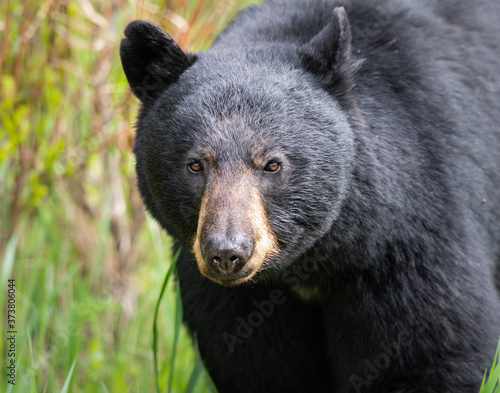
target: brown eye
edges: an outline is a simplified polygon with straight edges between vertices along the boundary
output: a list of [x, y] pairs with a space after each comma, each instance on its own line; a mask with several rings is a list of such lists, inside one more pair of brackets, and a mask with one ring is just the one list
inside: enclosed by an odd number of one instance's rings
[[264, 169], [267, 172], [274, 173], [272, 172], [277, 172], [281, 167], [280, 163], [279, 163], [275, 161], [271, 161], [267, 163]]
[[190, 171], [194, 173], [198, 173], [202, 171], [203, 167], [202, 167], [201, 163], [197, 162], [193, 162], [189, 164], [188, 163], [188, 167]]

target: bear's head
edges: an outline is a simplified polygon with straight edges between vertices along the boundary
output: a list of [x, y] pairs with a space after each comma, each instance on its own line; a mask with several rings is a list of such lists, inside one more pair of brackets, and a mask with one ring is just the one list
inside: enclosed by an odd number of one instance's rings
[[347, 112], [341, 105], [357, 62], [352, 58], [350, 29], [344, 9], [336, 8], [328, 25], [306, 44], [264, 43], [245, 46], [217, 47], [196, 55], [185, 53], [162, 29], [150, 22], [138, 20], [128, 24], [121, 46], [122, 65], [133, 92], [143, 103], [139, 117], [134, 150], [140, 191], [150, 214], [175, 238], [190, 247], [202, 274], [223, 285], [234, 285], [282, 271], [324, 236], [338, 216], [349, 180], [354, 152], [353, 136]]

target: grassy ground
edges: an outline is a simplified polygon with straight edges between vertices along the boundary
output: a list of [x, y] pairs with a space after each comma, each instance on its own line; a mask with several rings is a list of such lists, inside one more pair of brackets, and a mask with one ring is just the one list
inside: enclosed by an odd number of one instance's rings
[[[15, 278], [15, 334], [16, 386], [8, 385], [6, 371], [9, 350], [7, 306], [3, 308], [0, 318], [2, 369], [0, 376], [0, 392], [155, 392], [157, 384], [154, 374], [152, 345], [154, 312], [166, 273], [172, 264], [171, 241], [145, 214], [136, 189], [131, 150], [133, 143], [133, 123], [139, 102], [131, 95], [120, 65], [118, 46], [126, 22], [138, 18], [150, 19], [165, 28], [185, 50], [206, 49], [214, 37], [240, 9], [252, 0], [173, 0], [162, 2], [154, 0], [117, 0], [110, 2], [91, 0], [2, 0], [0, 4], [0, 262], [0, 304], [7, 305], [8, 278]], [[174, 285], [170, 282], [158, 311], [158, 385], [161, 392], [213, 391], [207, 374], [202, 371], [186, 332], [179, 324], [179, 307]], [[498, 366], [483, 391], [491, 393], [500, 377]]]
[[[172, 262], [170, 239], [145, 215], [136, 189], [132, 154], [134, 117], [139, 103], [131, 94], [121, 68], [118, 47], [126, 22], [138, 18], [150, 19], [165, 28], [185, 50], [206, 49], [215, 36], [246, 2], [177, 0], [167, 1], [116, 0], [112, 2], [90, 0], [4, 1], [0, 2], [0, 223], [0, 302], [6, 306], [7, 278], [14, 277], [16, 296], [15, 333], [16, 386], [7, 384], [6, 368], [8, 359], [7, 306], [0, 315], [2, 367], [0, 392], [153, 392], [157, 388], [153, 370], [152, 329], [155, 308], [165, 274]], [[160, 305], [158, 321], [158, 342], [159, 386], [161, 391], [184, 392], [196, 363], [195, 353], [184, 329], [180, 328], [173, 375], [171, 356], [176, 328], [176, 299], [174, 286], [171, 282]], [[202, 372], [193, 391], [210, 391], [210, 383]]]

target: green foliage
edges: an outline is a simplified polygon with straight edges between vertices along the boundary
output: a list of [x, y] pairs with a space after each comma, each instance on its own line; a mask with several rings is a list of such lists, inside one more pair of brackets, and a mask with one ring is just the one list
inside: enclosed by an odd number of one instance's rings
[[[10, 392], [152, 392], [158, 387], [160, 392], [214, 392], [200, 359], [181, 323], [181, 310], [178, 289], [173, 285], [167, 286], [161, 304], [158, 299], [166, 272], [172, 270], [171, 240], [146, 216], [136, 188], [132, 150], [138, 100], [132, 96], [121, 67], [118, 49], [123, 30], [128, 21], [139, 18], [149, 19], [164, 27], [184, 49], [193, 51], [207, 48], [215, 36], [248, 0], [237, 2], [230, 0], [173, 0], [165, 3], [157, 0], [118, 0], [111, 2], [92, 0], [6, 0], [0, 2], [0, 262], [0, 301], [5, 304], [7, 277], [16, 279], [16, 386], [7, 385], [6, 373], [0, 373], [0, 390]], [[6, 358], [6, 309], [1, 314], [0, 351], [4, 368]], [[153, 319], [155, 323], [155, 352], [151, 351]]]
[[493, 393], [500, 392], [500, 364], [499, 360], [500, 352], [500, 340], [499, 340], [492, 367], [489, 373], [485, 372], [480, 391], [480, 393]]

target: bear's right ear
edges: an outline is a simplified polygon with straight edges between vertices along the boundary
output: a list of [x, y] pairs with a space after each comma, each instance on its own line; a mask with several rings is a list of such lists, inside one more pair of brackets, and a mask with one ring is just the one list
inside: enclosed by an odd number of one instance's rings
[[306, 44], [299, 51], [305, 69], [320, 78], [321, 83], [331, 92], [341, 97], [350, 91], [354, 85], [353, 77], [360, 67], [363, 62], [353, 54], [352, 45], [352, 36], [350, 24], [344, 7], [336, 7], [333, 11], [332, 17], [324, 28]]
[[125, 30], [125, 38], [121, 40], [120, 53], [123, 68], [132, 91], [144, 103], [151, 102], [159, 96], [171, 83], [175, 82], [186, 69], [193, 64], [196, 59], [196, 55], [184, 53], [172, 38], [159, 27], [150, 21], [142, 20], [137, 20], [129, 23]]

